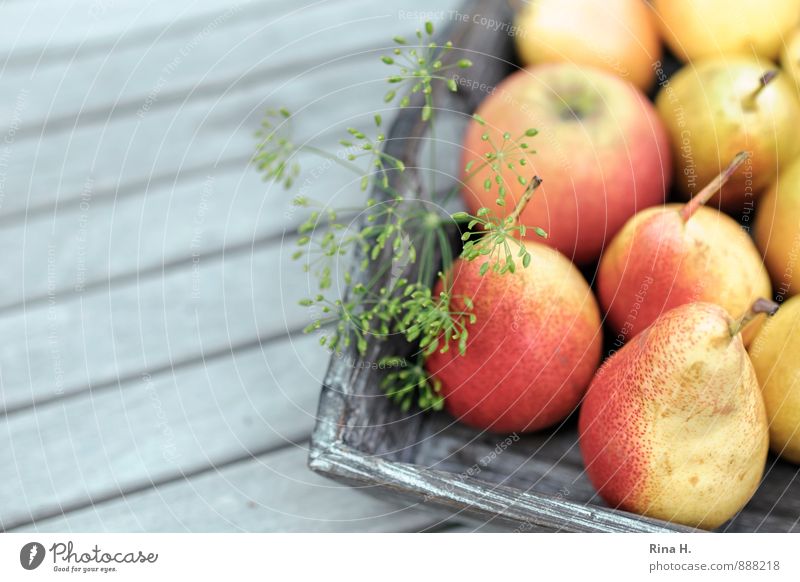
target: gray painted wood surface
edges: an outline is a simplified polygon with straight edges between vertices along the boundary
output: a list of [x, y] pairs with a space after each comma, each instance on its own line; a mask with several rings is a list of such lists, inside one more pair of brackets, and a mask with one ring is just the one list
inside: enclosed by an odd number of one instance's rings
[[[343, 128], [367, 119], [383, 108], [386, 68], [376, 57], [394, 34], [410, 34], [420, 24], [398, 12], [430, 9], [422, 0], [382, 3], [365, 0], [173, 0], [169, 2], [118, 0], [33, 0], [0, 4], [5, 33], [0, 40], [0, 135], [4, 146], [0, 166], [0, 236], [4, 282], [0, 291], [0, 467], [0, 529], [93, 531], [289, 531], [413, 530], [445, 527], [438, 516], [388, 504], [318, 477], [306, 469], [307, 447], [327, 358], [312, 339], [296, 334], [309, 317], [295, 302], [308, 286], [304, 273], [290, 261], [292, 229], [303, 217], [291, 210], [287, 193], [262, 182], [249, 163], [260, 114], [269, 105], [286, 105], [299, 112], [296, 135], [334, 148]], [[332, 167], [308, 184], [315, 199], [348, 203], [361, 197], [346, 175]], [[319, 162], [304, 158], [306, 171], [318, 170]], [[436, 4], [439, 10], [455, 6], [450, 0]]]
[[276, 452], [240, 462], [140, 493], [127, 495], [98, 506], [72, 511], [59, 518], [39, 521], [36, 526], [39, 531], [312, 531], [408, 531], [439, 527], [441, 523], [432, 519], [429, 512], [388, 504], [367, 496], [360, 492], [317, 476], [306, 469], [307, 448], [286, 448]]

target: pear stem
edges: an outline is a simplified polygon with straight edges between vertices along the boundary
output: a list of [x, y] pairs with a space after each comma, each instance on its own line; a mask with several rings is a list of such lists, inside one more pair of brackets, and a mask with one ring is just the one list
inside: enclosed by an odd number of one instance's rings
[[535, 191], [543, 181], [539, 176], [534, 176], [530, 183], [528, 185], [522, 197], [517, 204], [512, 212], [507, 218], [507, 220], [510, 226], [515, 226], [518, 222], [520, 215], [531, 199]]
[[746, 160], [750, 158], [750, 152], [739, 152], [726, 169], [707, 185], [695, 196], [680, 209], [680, 215], [684, 222], [688, 221], [701, 205], [706, 204], [714, 194], [716, 194]]
[[779, 72], [777, 69], [772, 69], [763, 74], [760, 78], [758, 87], [748, 95], [743, 98], [743, 104], [746, 108], [751, 109], [755, 108], [757, 98], [763, 89], [776, 78]]
[[760, 314], [765, 313], [771, 316], [777, 312], [779, 305], [771, 300], [759, 298], [753, 304], [747, 312], [739, 319], [731, 324], [730, 329], [730, 333], [732, 337], [738, 334], [754, 319]]

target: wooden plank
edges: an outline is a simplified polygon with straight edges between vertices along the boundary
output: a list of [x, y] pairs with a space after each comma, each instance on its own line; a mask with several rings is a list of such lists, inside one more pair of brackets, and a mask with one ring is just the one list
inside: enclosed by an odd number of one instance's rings
[[313, 426], [318, 393], [328, 356], [313, 336], [299, 336], [198, 363], [190, 367], [133, 379], [126, 385], [53, 402], [7, 417], [0, 428], [0, 466], [4, 467], [0, 490], [0, 499], [16, 501], [0, 503], [0, 526], [7, 528], [39, 516], [59, 513], [62, 508], [79, 507], [186, 474], [307, 439]]
[[[192, 68], [194, 78], [173, 89], [163, 87], [153, 94], [160, 81], [139, 87], [131, 85], [107, 92], [103, 86], [87, 93], [86, 86], [58, 74], [35, 90], [10, 86], [6, 117], [12, 120], [12, 129], [0, 132], [9, 140], [3, 144], [0, 219], [19, 220], [35, 209], [48, 209], [59, 200], [77, 199], [88, 182], [98, 191], [126, 190], [131, 185], [202, 168], [252, 153], [252, 134], [266, 105], [287, 104], [308, 118], [323, 119], [342, 102], [365, 103], [364, 109], [381, 108], [382, 101], [371, 102], [362, 91], [365, 87], [382, 94], [388, 69], [378, 58], [392, 34], [411, 32], [419, 22], [397, 18], [380, 18], [381, 26], [365, 26], [361, 16], [348, 21], [351, 28], [321, 25], [333, 37], [327, 40], [335, 47], [344, 46], [344, 60], [327, 50], [313, 67], [276, 73], [270, 69], [283, 58], [269, 59], [262, 68], [246, 69], [259, 62], [267, 49], [257, 50], [248, 64], [240, 64], [249, 73], [216, 79], [195, 78], [202, 68]], [[107, 105], [83, 120], [74, 118], [76, 103], [81, 111], [85, 99], [95, 99]], [[43, 133], [37, 126], [43, 119], [42, 105], [45, 118], [58, 117], [62, 131]], [[67, 109], [59, 116], [49, 108], [62, 90]], [[125, 71], [131, 67], [117, 62], [111, 69]], [[316, 123], [316, 129], [330, 129], [324, 121]], [[129, 101], [116, 103], [122, 90]], [[99, 74], [93, 65], [86, 75]], [[379, 14], [387, 12], [387, 8], [372, 8]], [[292, 52], [307, 54], [293, 45]], [[307, 43], [318, 52], [318, 43]], [[39, 105], [39, 98], [51, 101]]]
[[125, 280], [61, 300], [55, 296], [35, 308], [7, 315], [0, 320], [0, 336], [18, 340], [5, 342], [0, 351], [2, 409], [17, 409], [33, 402], [58, 398], [93, 387], [112, 386], [119, 380], [134, 378], [147, 371], [153, 372], [237, 348], [305, 325], [311, 318], [309, 311], [297, 304], [297, 299], [310, 293], [308, 275], [289, 257], [293, 249], [278, 242], [252, 251], [247, 247], [235, 253], [198, 259], [159, 275], [132, 281]]
[[[8, 222], [22, 219], [36, 208], [50, 209], [58, 201], [79, 200], [89, 185], [95, 192], [106, 192], [112, 195], [130, 190], [127, 185], [135, 183], [137, 192], [143, 190], [150, 181], [165, 176], [177, 181], [184, 172], [196, 174], [230, 159], [242, 160], [253, 154], [255, 141], [254, 133], [259, 126], [263, 112], [268, 106], [291, 104], [298, 113], [296, 139], [309, 139], [321, 132], [337, 130], [337, 122], [346, 125], [346, 120], [331, 115], [340, 108], [349, 113], [361, 103], [358, 113], [365, 114], [372, 108], [381, 108], [382, 101], [366, 105], [354, 97], [364, 90], [364, 84], [373, 83], [370, 96], [385, 88], [385, 66], [371, 58], [372, 68], [360, 59], [314, 70], [292, 81], [280, 79], [257, 86], [248, 86], [239, 91], [232, 90], [219, 97], [176, 104], [166, 108], [149, 110], [142, 119], [134, 115], [114, 117], [100, 127], [89, 125], [77, 127], [74, 131], [49, 134], [41, 140], [18, 140], [6, 145], [2, 178], [4, 198], [0, 213]], [[353, 78], [353, 66], [360, 67], [359, 77]]]
[[[14, 291], [16, 298], [33, 295], [40, 298], [44, 286], [48, 305], [37, 304], [23, 314], [10, 313], [0, 325], [12, 337], [24, 338], [28, 354], [19, 358], [16, 345], [0, 355], [0, 361], [5, 367], [3, 380], [5, 387], [3, 397], [6, 408], [23, 406], [41, 397], [52, 397], [78, 390], [90, 383], [97, 384], [112, 382], [119, 376], [126, 377], [152, 366], [159, 367], [166, 365], [170, 357], [180, 360], [191, 357], [192, 351], [200, 348], [194, 330], [187, 329], [187, 321], [179, 314], [195, 307], [188, 300], [193, 282], [191, 265], [184, 266], [182, 281], [178, 275], [170, 275], [163, 287], [169, 290], [169, 300], [165, 301], [158, 282], [147, 279], [142, 290], [131, 289], [116, 291], [123, 282], [117, 280], [109, 288], [114, 290], [105, 297], [95, 291], [80, 299], [72, 297], [63, 298], [58, 292], [64, 289], [59, 284], [67, 283], [74, 286], [82, 269], [90, 269], [85, 257], [69, 255], [80, 254], [80, 241], [65, 245], [65, 240], [48, 238], [43, 228], [29, 229], [25, 223], [23, 230], [12, 233], [21, 238], [23, 249], [30, 243], [33, 253], [24, 261], [8, 261], [20, 276], [20, 287]], [[163, 238], [174, 224], [167, 224], [162, 231], [153, 233], [149, 228], [155, 223], [129, 221], [131, 214], [129, 209], [107, 215], [118, 221], [115, 229], [127, 243], [104, 254], [102, 235], [90, 267], [102, 276], [137, 272], [109, 269], [119, 255], [137, 265], [143, 246], [156, 249], [143, 254], [150, 258], [157, 255], [157, 245], [172, 248], [175, 242], [186, 244], [186, 221], [181, 235], [174, 239]], [[319, 90], [321, 74], [346, 85], [340, 95], [349, 97], [342, 102], [359, 106], [361, 101], [352, 95], [365, 93], [364, 89], [333, 67], [321, 71], [306, 84], [292, 89], [303, 94]], [[99, 167], [105, 171], [108, 180], [117, 179], [113, 167], [123, 173], [127, 168], [131, 179], [141, 171], [141, 164], [128, 164], [124, 154], [115, 150], [101, 150], [106, 160]], [[81, 238], [81, 196], [86, 195], [86, 182], [78, 192], [77, 207], [71, 216], [58, 214], [52, 227], [56, 233], [65, 231]], [[212, 158], [225, 148], [225, 139], [218, 133], [197, 140]], [[217, 338], [209, 339], [215, 333], [212, 328], [204, 331], [204, 346], [212, 351], [231, 344], [224, 336], [225, 326], [216, 331]], [[282, 328], [276, 318], [275, 324], [234, 334], [233, 343], [251, 341], [259, 331], [268, 334]], [[251, 302], [244, 289], [252, 273], [246, 273], [240, 284], [230, 283], [239, 305], [246, 306]], [[170, 341], [166, 329], [173, 324], [161, 326], [155, 324], [163, 319], [160, 311], [152, 312], [152, 306], [169, 312], [165, 317], [177, 321], [178, 339]], [[330, 119], [331, 103], [319, 102], [304, 119]], [[224, 313], [222, 298], [216, 297], [197, 307], [201, 312]], [[158, 163], [162, 160], [149, 143], [139, 143], [142, 155], [148, 155]], [[86, 133], [86, 148], [75, 148], [76, 161], [91, 147], [92, 133]], [[182, 131], [192, 135], [192, 124], [200, 124], [197, 118], [183, 119]], [[138, 338], [123, 330], [132, 323], [137, 327], [143, 327]], [[102, 177], [93, 177], [89, 183], [95, 191], [102, 190]], [[268, 270], [276, 270], [280, 261], [264, 259], [259, 265], [269, 265]], [[253, 319], [248, 312], [234, 318], [238, 323]], [[287, 321], [289, 325], [299, 324], [306, 319], [292, 316]], [[224, 109], [227, 114], [236, 109], [236, 103], [226, 102]], [[286, 287], [304, 283], [305, 279], [289, 279]], [[266, 290], [260, 296], [274, 298], [277, 290]], [[188, 202], [189, 217], [196, 217], [198, 211]], [[100, 347], [90, 349], [81, 345], [82, 339]], [[84, 331], [76, 328], [81, 321], [91, 321]], [[64, 230], [59, 225], [59, 216], [68, 217]], [[216, 119], [215, 128], [230, 126]], [[220, 272], [210, 275], [214, 287]], [[53, 140], [45, 140], [41, 148], [49, 148]], [[246, 136], [247, 147], [252, 148], [252, 138]], [[162, 131], [155, 122], [150, 127], [155, 131]], [[139, 299], [144, 297], [145, 307], [140, 309]], [[155, 333], [157, 337], [152, 340], [145, 333]], [[262, 97], [259, 91], [253, 98], [260, 101]], [[94, 222], [102, 228], [103, 218]], [[64, 275], [60, 274], [62, 264], [66, 265]], [[296, 313], [296, 309], [290, 306], [289, 313]], [[135, 232], [137, 237], [128, 237], [130, 232]], [[26, 275], [26, 269], [31, 269], [31, 276]], [[138, 241], [150, 239], [146, 245]], [[289, 272], [297, 273], [293, 265]], [[27, 281], [37, 281], [29, 287]], [[129, 313], [136, 314], [132, 322]], [[215, 244], [210, 236], [209, 245]], [[292, 289], [294, 299], [298, 293]], [[76, 174], [76, 184], [81, 174]], [[68, 166], [76, 169], [79, 164]], [[176, 343], [184, 347], [175, 348]]]
[[[266, 183], [246, 159], [220, 167], [209, 167], [203, 175], [190, 175], [179, 181], [145, 188], [142, 192], [119, 197], [96, 191], [90, 181], [80, 197], [62, 205], [56, 215], [41, 213], [24, 220], [12, 222], [0, 230], [0, 247], [13, 250], [4, 257], [3, 268], [7, 283], [0, 288], [0, 311], [18, 310], [23, 300], [29, 308], [54, 296], [64, 299], [107, 280], [190, 261], [195, 257], [220, 251], [224, 248], [240, 248], [286, 232], [290, 235], [310, 212], [291, 205], [297, 191], [287, 192], [279, 185]], [[306, 195], [340, 208], [362, 204], [366, 196], [358, 186], [358, 175], [331, 162], [312, 155], [302, 155], [297, 158], [304, 170], [297, 182]], [[342, 150], [332, 135], [319, 141], [319, 146], [332, 152]], [[338, 108], [345, 115], [353, 108], [344, 105]], [[370, 120], [362, 116], [364, 126]]]
[[490, 522], [483, 524], [477, 522], [471, 523], [465, 521], [464, 523], [458, 522], [449, 522], [421, 530], [422, 533], [507, 533], [511, 530], [507, 527], [502, 527]]
[[311, 473], [306, 466], [307, 450], [303, 447], [292, 447], [277, 452], [146, 491], [22, 527], [20, 531], [54, 532], [59, 531], [197, 532], [243, 531], [252, 532], [294, 532], [298, 531], [341, 532], [416, 531], [440, 523], [440, 518], [430, 512], [382, 502], [356, 490], [336, 484]]
[[[213, 146], [217, 143], [217, 158], [227, 158], [219, 164], [199, 164], [200, 171], [181, 173], [171, 179], [149, 182], [147, 176], [132, 188], [104, 186], [102, 178], [87, 176], [77, 197], [68, 197], [59, 204], [57, 212], [31, 213], [28, 207], [19, 208], [25, 216], [13, 216], [0, 231], [0, 242], [8, 249], [23, 248], [18, 252], [10, 253], [4, 266], [9, 284], [0, 289], [0, 310], [27, 300], [40, 300], [50, 293], [60, 295], [69, 288], [80, 288], [95, 281], [175, 261], [197, 253], [226, 244], [234, 245], [298, 224], [290, 204], [291, 196], [279, 188], [263, 184], [254, 170], [248, 166], [248, 155], [254, 151], [253, 120], [249, 127], [240, 126], [237, 131], [203, 138], [202, 143], [211, 144], [206, 153], [213, 157]], [[317, 96], [333, 95], [300, 114], [294, 124], [294, 133], [299, 139], [312, 138], [312, 143], [334, 152], [343, 149], [336, 143], [344, 134], [345, 125], [371, 127], [373, 112], [364, 104], [371, 103], [380, 108], [385, 85], [379, 82], [354, 87], [352, 65], [349, 61], [320, 72], [295, 90]], [[308, 172], [296, 182], [304, 193], [320, 199], [336, 199], [343, 204], [350, 204], [363, 196], [349, 184], [350, 176], [338, 166], [311, 156], [301, 156], [300, 163]], [[386, 67], [370, 54], [359, 66], [359, 75], [381, 77]], [[4, 209], [26, 203], [15, 197]], [[228, 101], [217, 109], [236, 108], [238, 103]], [[193, 146], [187, 145], [187, 159], [197, 154]], [[252, 98], [262, 100], [261, 92], [256, 92]], [[130, 199], [140, 194], [147, 198]], [[222, 124], [214, 129], [224, 132]]]
[[[165, 185], [142, 197], [132, 196], [117, 198], [103, 193], [97, 181], [89, 182], [71, 206], [63, 206], [55, 216], [43, 215], [3, 229], [0, 236], [9, 249], [21, 249], [5, 258], [9, 283], [1, 293], [0, 304], [8, 306], [25, 298], [39, 299], [22, 313], [12, 311], [0, 323], [0, 328], [27, 339], [28, 353], [22, 359], [11, 349], [0, 355], [0, 365], [4, 365], [4, 405], [13, 408], [36, 399], [78, 390], [88, 382], [105, 383], [120, 375], [135, 374], [145, 364], [141, 344], [154, 342], [155, 348], [146, 350], [155, 360], [156, 367], [165, 365], [165, 330], [152, 324], [164, 317], [181, 320], [179, 345], [195, 334], [185, 328], [186, 319], [180, 314], [192, 308], [191, 293], [197, 256], [226, 246], [248, 252], [249, 242], [279, 231], [281, 224], [296, 223], [301, 218], [290, 214], [288, 193], [261, 183], [253, 169], [241, 162], [218, 174], [212, 168], [193, 181]], [[363, 195], [331, 166], [314, 166], [307, 166], [317, 177], [298, 183], [315, 197], [353, 201]], [[255, 263], [273, 271], [281, 267], [289, 276], [284, 290], [291, 290], [292, 304], [305, 280], [297, 265], [273, 255], [269, 260], [261, 253]], [[134, 367], [114, 364], [113, 339], [123, 326], [139, 322], [163, 339], [122, 340], [119, 356], [124, 362], [139, 361]], [[243, 286], [253, 277], [245, 257], [239, 257], [232, 267], [229, 284], [242, 307], [253, 302]], [[151, 280], [162, 264], [175, 265], [183, 257], [185, 262], [180, 273], [170, 273], [164, 285], [171, 297], [165, 303], [160, 281]], [[76, 326], [82, 319], [92, 323], [86, 326], [86, 342], [100, 341], [100, 349], [81, 348], [75, 341]], [[76, 298], [73, 293], [112, 276], [114, 293], [105, 298], [101, 287]], [[143, 289], [121, 289], [121, 279], [149, 269]], [[329, 108], [300, 119], [299, 130], [312, 133], [312, 124], [332, 115]], [[220, 349], [225, 329], [221, 326], [213, 342], [214, 329], [209, 327], [204, 332], [206, 349]], [[223, 297], [216, 296], [197, 308], [202, 312], [222, 313]], [[358, 115], [352, 108], [362, 108], [359, 100], [347, 99], [336, 108], [347, 117]], [[211, 288], [217, 285], [223, 266], [218, 257], [200, 261], [202, 265], [213, 263], [217, 272], [209, 275]], [[262, 298], [280, 299], [266, 278], [259, 283]], [[273, 322], [259, 331], [268, 334], [284, 329], [273, 312]], [[234, 334], [233, 343], [254, 339], [257, 329]], [[290, 305], [287, 325], [300, 325], [296, 306]], [[341, 70], [326, 70], [333, 82], [346, 83]], [[198, 342], [171, 355], [179, 360], [188, 357]], [[243, 326], [253, 315], [242, 312], [233, 325]], [[145, 303], [133, 322], [124, 313], [136, 313], [139, 298]], [[255, 140], [248, 135], [244, 140], [251, 149]], [[273, 308], [259, 302], [258, 312]], [[311, 88], [324, 86], [318, 76]], [[335, 184], [348, 186], [340, 192]]]
[[[18, 139], [40, 137], [43, 125], [49, 131], [56, 129], [69, 131], [77, 124], [89, 123], [102, 124], [112, 115], [141, 114], [170, 102], [182, 102], [188, 96], [219, 94], [236, 85], [253, 84], [278, 77], [286, 78], [325, 62], [389, 44], [393, 35], [412, 31], [414, 24], [397, 18], [390, 8], [368, 0], [339, 0], [315, 3], [309, 8], [289, 2], [262, 1], [246, 3], [224, 2], [216, 13], [188, 28], [182, 19], [179, 34], [164, 36], [149, 42], [118, 47], [61, 62], [52, 60], [6, 71], [1, 74], [5, 85], [24, 93], [24, 114], [16, 133]], [[14, 99], [6, 99], [0, 106], [0, 128], [6, 127], [17, 104]], [[410, 0], [412, 5], [423, 6], [422, 0]], [[342, 11], [354, 16], [342, 19]]]
[[[4, 2], [0, 7], [0, 14], [8, 32], [0, 40], [0, 51], [7, 56], [3, 64], [7, 67], [19, 66], [51, 60], [66, 61], [74, 59], [85, 52], [107, 50], [131, 41], [137, 44], [150, 44], [166, 36], [185, 33], [185, 28], [197, 28], [232, 9], [242, 12], [248, 5], [254, 5], [255, 10], [267, 11], [279, 9], [290, 3], [283, 0], [268, 0], [257, 3], [246, 0], [173, 0], [169, 2], [122, 0], [36, 0], [38, 1]], [[305, 6], [313, 4], [307, 0]], [[245, 18], [253, 15], [245, 14]]]

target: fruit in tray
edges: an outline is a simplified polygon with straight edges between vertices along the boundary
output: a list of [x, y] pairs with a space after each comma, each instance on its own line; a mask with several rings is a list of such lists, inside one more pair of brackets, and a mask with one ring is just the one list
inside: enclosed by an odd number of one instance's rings
[[782, 169], [778, 180], [773, 184], [760, 201], [754, 229], [755, 240], [764, 258], [765, 264], [773, 279], [777, 293], [782, 296], [800, 294], [800, 158]]
[[738, 209], [766, 186], [774, 175], [777, 164], [791, 159], [799, 152], [800, 144], [792, 125], [800, 113], [800, 107], [789, 80], [771, 64], [744, 57], [704, 61], [684, 68], [676, 74], [662, 90], [655, 103], [670, 132], [676, 156], [676, 185], [688, 195], [719, 171], [720, 164], [745, 146], [753, 152], [753, 163], [736, 175], [725, 189], [725, 206]]
[[[317, 314], [305, 331], [320, 333], [320, 343], [338, 355], [378, 356], [371, 369], [381, 371], [380, 386], [401, 411], [446, 409], [458, 420], [477, 429], [505, 433], [535, 431], [559, 425], [581, 404], [577, 435], [588, 477], [608, 505], [661, 519], [709, 529], [721, 525], [747, 504], [763, 474], [768, 448], [800, 464], [800, 297], [793, 298], [767, 327], [762, 319], [775, 312], [768, 270], [782, 298], [800, 292], [800, 137], [800, 87], [794, 82], [800, 67], [800, 32], [794, 34], [781, 57], [786, 73], [764, 59], [777, 57], [781, 33], [798, 23], [800, 0], [774, 0], [730, 6], [720, 0], [653, 0], [673, 48], [684, 58], [700, 58], [667, 79], [644, 1], [540, 0], [527, 3], [517, 21], [519, 50], [530, 67], [514, 73], [490, 89], [464, 134], [462, 182], [441, 197], [412, 171], [423, 167], [416, 150], [393, 147], [410, 137], [434, 136], [433, 122], [450, 102], [438, 98], [468, 86], [474, 93], [454, 108], [462, 113], [488, 78], [500, 78], [485, 55], [474, 79], [463, 77], [472, 61], [452, 58], [453, 43], [437, 43], [432, 22], [418, 31], [412, 46], [401, 36], [382, 61], [394, 69], [384, 100], [407, 110], [387, 138], [380, 115], [374, 115], [376, 138], [348, 127], [346, 166], [356, 169], [365, 156], [360, 188], [376, 192], [365, 202], [363, 224], [353, 233], [340, 217], [354, 209], [316, 209], [300, 227], [295, 255], [318, 281], [314, 296], [300, 300]], [[290, 161], [300, 149], [287, 135], [291, 114], [284, 108], [267, 111], [255, 160], [265, 175], [290, 187], [300, 172]], [[598, 261], [598, 296], [619, 347], [601, 367], [603, 328], [597, 301], [579, 269]], [[350, 291], [333, 297], [335, 262], [354, 251], [362, 259], [342, 276]], [[444, 217], [419, 202], [447, 202], [461, 190], [468, 211]], [[661, 87], [655, 107], [641, 91], [658, 74]], [[758, 195], [765, 189], [755, 224], [757, 247], [746, 233]], [[673, 177], [687, 203], [664, 205]], [[316, 206], [303, 193], [294, 200], [298, 208]], [[460, 227], [463, 245], [452, 245], [453, 223]], [[715, 207], [737, 212], [736, 221]]]
[[525, 65], [559, 62], [567, 62], [600, 68], [631, 82], [643, 90], [649, 89], [655, 80], [652, 64], [661, 58], [661, 45], [653, 13], [642, 0], [539, 0], [525, 4], [515, 20], [518, 33], [514, 36], [520, 58]]
[[699, 302], [676, 307], [656, 320], [650, 327], [609, 358], [596, 375], [587, 392], [579, 417], [579, 441], [589, 479], [609, 506], [695, 527], [715, 528], [729, 519], [744, 506], [758, 487], [765, 465], [769, 440], [766, 414], [756, 375], [741, 338], [740, 330], [759, 312], [773, 312], [777, 304], [759, 299], [748, 313], [737, 321], [718, 305]]
[[781, 50], [780, 63], [782, 68], [791, 78], [794, 82], [796, 86], [800, 87], [800, 29], [795, 29], [785, 40], [785, 44]]
[[[481, 104], [477, 113], [485, 122], [472, 121], [467, 130], [464, 143], [464, 165], [473, 169], [463, 174], [465, 203], [473, 214], [481, 207], [495, 208], [498, 200], [506, 210], [512, 208], [527, 186], [519, 180], [535, 173], [547, 178], [522, 214], [521, 223], [543, 228], [548, 234], [547, 243], [582, 265], [597, 259], [606, 243], [636, 211], [663, 203], [671, 175], [671, 163], [667, 136], [651, 103], [631, 85], [604, 71], [567, 64], [549, 64], [519, 71], [506, 78]], [[535, 127], [540, 132], [532, 142], [537, 151], [520, 150], [510, 138], [521, 127]], [[494, 162], [488, 165], [480, 165], [487, 157]]]
[[729, 57], [735, 55], [757, 55], [771, 59], [776, 59], [787, 35], [798, 23], [800, 12], [800, 0], [777, 0], [747, 1], [732, 3], [728, 0], [654, 0], [653, 5], [657, 13], [656, 18], [663, 36], [673, 53], [685, 61], [708, 57]]
[[775, 65], [748, 57], [730, 57], [692, 63], [679, 71], [663, 86], [656, 100], [658, 110], [670, 135], [675, 165], [675, 184], [684, 197], [691, 197], [717, 174], [738, 151], [747, 150], [752, 153], [751, 161], [738, 171], [723, 189], [721, 195], [711, 200], [710, 205], [722, 207], [737, 217], [750, 217], [757, 196], [772, 181], [779, 166], [792, 160], [800, 151], [800, 136], [796, 129], [800, 114], [800, 106], [794, 86], [787, 75], [778, 71]]
[[800, 297], [793, 297], [783, 305], [776, 315], [763, 326], [750, 349], [750, 354], [763, 394], [769, 422], [770, 444], [774, 453], [792, 462], [800, 464], [800, 362], [797, 357], [800, 352]]
[[602, 345], [602, 335], [599, 311], [590, 287], [572, 263], [559, 253], [540, 243], [525, 241], [525, 246], [531, 256], [529, 266], [512, 274], [480, 273], [481, 261], [457, 260], [453, 265], [451, 293], [457, 303], [459, 295], [471, 298], [477, 322], [471, 326], [466, 354], [461, 356], [457, 350], [435, 351], [427, 358], [427, 370], [440, 381], [446, 409], [462, 422], [477, 428], [509, 433], [536, 430], [552, 426], [565, 418], [577, 407], [600, 361]]
[[[612, 329], [617, 335], [614, 346], [618, 347], [655, 321], [662, 313], [680, 305], [697, 301], [705, 301], [719, 304], [735, 317], [744, 313], [756, 298], [772, 296], [770, 280], [757, 249], [747, 233], [731, 217], [703, 205], [741, 165], [747, 163], [748, 155], [741, 152], [723, 173], [717, 177], [690, 202], [683, 204], [670, 204], [638, 212], [614, 238], [600, 261], [597, 278], [598, 299]], [[757, 330], [755, 322], [744, 333], [745, 344], [749, 343]]]

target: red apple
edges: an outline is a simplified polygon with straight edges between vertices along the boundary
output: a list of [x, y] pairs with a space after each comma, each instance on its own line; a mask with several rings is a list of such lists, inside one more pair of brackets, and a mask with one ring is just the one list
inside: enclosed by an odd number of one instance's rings
[[[464, 200], [474, 214], [481, 206], [496, 209], [496, 200], [505, 198], [504, 209], [512, 209], [527, 186], [518, 178], [538, 174], [545, 182], [522, 213], [521, 224], [543, 228], [548, 234], [547, 243], [580, 264], [586, 264], [598, 258], [606, 244], [631, 216], [641, 209], [663, 203], [671, 175], [671, 155], [667, 135], [652, 105], [638, 89], [611, 74], [595, 69], [567, 64], [547, 64], [519, 71], [506, 78], [483, 102], [476, 113], [483, 122], [473, 120], [467, 130], [464, 145], [464, 165], [471, 168], [464, 172]], [[513, 141], [528, 128], [538, 129], [538, 135], [524, 140], [530, 149], [519, 149]], [[495, 161], [484, 162], [493, 152], [498, 155]]]

